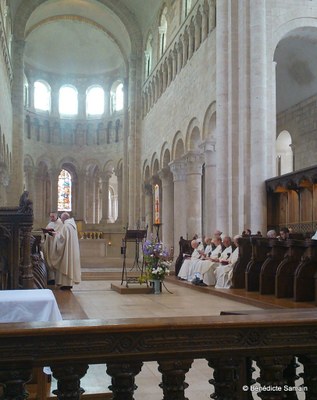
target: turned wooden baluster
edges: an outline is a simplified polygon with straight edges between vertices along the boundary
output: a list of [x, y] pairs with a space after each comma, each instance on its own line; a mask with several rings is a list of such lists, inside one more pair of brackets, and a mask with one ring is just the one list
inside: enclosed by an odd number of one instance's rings
[[228, 400], [234, 400], [247, 399], [249, 396], [248, 392], [243, 392], [242, 390], [243, 382], [246, 383], [246, 373], [245, 369], [246, 365], [244, 359], [222, 358], [214, 358], [210, 359], [207, 359], [209, 366], [214, 369], [213, 378], [208, 381], [214, 386], [214, 393], [210, 397], [215, 399]]
[[113, 363], [107, 364], [107, 373], [112, 379], [112, 385], [109, 386], [109, 388], [113, 393], [113, 400], [132, 400], [135, 398], [133, 397], [134, 391], [138, 388], [135, 384], [135, 377], [141, 370], [143, 362], [136, 362], [134, 363]]
[[264, 390], [257, 392], [258, 396], [262, 399], [273, 400], [285, 399], [289, 399], [290, 391], [284, 391], [284, 385], [287, 385], [287, 381], [285, 377], [285, 370], [290, 364], [293, 360], [293, 356], [267, 356], [255, 358], [260, 371], [260, 376], [256, 380], [260, 385], [261, 388], [267, 388]]
[[[283, 375], [286, 381], [286, 385], [289, 387], [295, 387], [295, 382], [299, 377], [296, 373], [296, 369], [299, 365], [296, 361], [296, 357], [292, 357], [292, 359], [290, 363], [284, 371]], [[297, 391], [289, 391], [287, 398], [289, 400], [297, 400], [298, 398], [296, 392]]]
[[3, 393], [2, 400], [22, 400], [26, 399], [29, 395], [25, 387], [26, 383], [30, 381], [32, 377], [32, 369], [16, 369], [12, 368], [12, 370], [8, 371], [0, 371], [0, 384], [3, 385]]
[[162, 388], [164, 396], [162, 400], [188, 400], [185, 396], [184, 392], [188, 385], [185, 381], [185, 376], [191, 367], [193, 359], [188, 360], [174, 360], [158, 361], [159, 366], [158, 369], [162, 374], [162, 382], [159, 386]]
[[302, 356], [298, 357], [299, 362], [303, 364], [304, 368], [304, 372], [299, 375], [304, 379], [303, 388], [305, 391], [306, 400], [317, 399], [317, 354], [306, 355], [308, 354]]
[[71, 366], [51, 367], [54, 377], [57, 381], [57, 389], [52, 392], [57, 396], [57, 400], [65, 400], [63, 399], [72, 400], [80, 400], [81, 396], [84, 391], [84, 389], [80, 387], [80, 380], [86, 373], [88, 369], [88, 364], [78, 364], [75, 366]]

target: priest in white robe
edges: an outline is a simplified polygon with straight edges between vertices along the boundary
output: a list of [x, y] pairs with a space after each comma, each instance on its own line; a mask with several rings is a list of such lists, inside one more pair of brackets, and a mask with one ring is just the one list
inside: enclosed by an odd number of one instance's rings
[[[44, 239], [43, 250], [45, 262], [47, 266], [48, 282], [49, 284], [53, 284], [55, 280], [55, 267], [54, 262], [56, 262], [56, 244], [57, 236], [48, 233], [44, 233]], [[49, 218], [50, 216], [50, 221], [46, 227], [47, 230], [53, 229], [54, 232], [60, 232], [63, 226], [63, 223], [59, 217], [57, 212], [51, 212]]]
[[63, 224], [61, 231], [56, 234], [57, 238], [56, 243], [56, 263], [55, 270], [56, 272], [55, 277], [56, 285], [64, 290], [71, 289], [73, 285], [81, 282], [81, 271], [80, 254], [78, 236], [77, 227], [74, 218], [71, 218], [68, 213], [64, 212], [61, 217]]

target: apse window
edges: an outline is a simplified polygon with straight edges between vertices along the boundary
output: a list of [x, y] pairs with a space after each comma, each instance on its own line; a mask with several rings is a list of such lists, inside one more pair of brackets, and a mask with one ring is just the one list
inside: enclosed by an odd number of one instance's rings
[[123, 83], [119, 81], [118, 81], [113, 84], [111, 91], [111, 112], [117, 112], [122, 110], [124, 105], [124, 100]]
[[71, 175], [67, 170], [63, 169], [60, 173], [58, 179], [58, 211], [71, 211], [71, 202], [72, 180]]
[[74, 116], [78, 114], [78, 93], [76, 88], [72, 86], [68, 85], [64, 85], [66, 86], [61, 87], [59, 93], [59, 114], [65, 116]]
[[50, 87], [46, 82], [42, 81], [35, 81], [34, 84], [34, 108], [37, 110], [46, 111], [50, 111], [51, 105], [51, 91]]
[[99, 116], [103, 114], [104, 113], [105, 103], [105, 94], [103, 88], [99, 86], [93, 86], [88, 89], [86, 95], [86, 112], [87, 116]]

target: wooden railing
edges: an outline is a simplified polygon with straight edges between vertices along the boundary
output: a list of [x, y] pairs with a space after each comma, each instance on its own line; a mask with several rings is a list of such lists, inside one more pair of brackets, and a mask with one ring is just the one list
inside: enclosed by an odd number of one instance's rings
[[[206, 359], [210, 368], [210, 393], [214, 399], [251, 399], [255, 384], [263, 391], [257, 393], [263, 399], [297, 399], [297, 391], [305, 391], [306, 399], [317, 399], [316, 373], [317, 369], [317, 323], [316, 310], [305, 310], [295, 311], [261, 311], [247, 315], [223, 315], [215, 317], [161, 318], [144, 319], [98, 320], [71, 320], [54, 323], [34, 323], [0, 324], [0, 384], [3, 388], [5, 399], [26, 399], [25, 385], [30, 379], [34, 367], [50, 366], [57, 383], [57, 399], [80, 399], [82, 392], [80, 381], [87, 371], [89, 364], [107, 364], [107, 373], [112, 379], [111, 389], [114, 400], [132, 400], [136, 389], [135, 378], [140, 372], [144, 361], [157, 361], [158, 369], [162, 376], [162, 398], [166, 400], [185, 399], [186, 382], [185, 377], [195, 359]], [[303, 364], [303, 387], [296, 386], [296, 362]], [[258, 378], [253, 372], [254, 361], [259, 369]]]

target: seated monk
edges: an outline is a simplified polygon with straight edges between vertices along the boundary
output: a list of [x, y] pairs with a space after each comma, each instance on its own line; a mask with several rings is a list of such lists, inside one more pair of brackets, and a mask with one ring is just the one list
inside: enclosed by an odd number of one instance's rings
[[237, 234], [234, 238], [234, 245], [236, 246], [235, 250], [231, 253], [230, 258], [226, 260], [221, 262], [217, 268], [215, 270], [215, 276], [216, 282], [215, 287], [218, 288], [230, 288], [232, 284], [232, 273], [233, 267], [236, 262], [238, 259], [239, 254], [238, 239], [242, 236], [238, 235]]
[[209, 257], [207, 257], [199, 262], [195, 264], [195, 279], [191, 282], [200, 286], [214, 286], [216, 282], [215, 273], [215, 269], [219, 266], [222, 261], [224, 262], [229, 259], [232, 252], [231, 239], [229, 236], [225, 236], [222, 242], [220, 238], [213, 238], [213, 241], [216, 247], [215, 248]]
[[204, 249], [203, 245], [199, 239], [195, 239], [191, 241], [191, 246], [194, 250], [190, 258], [185, 258], [178, 274], [178, 278], [183, 280], [187, 280], [191, 281], [193, 278], [193, 269], [194, 265], [204, 253]]

